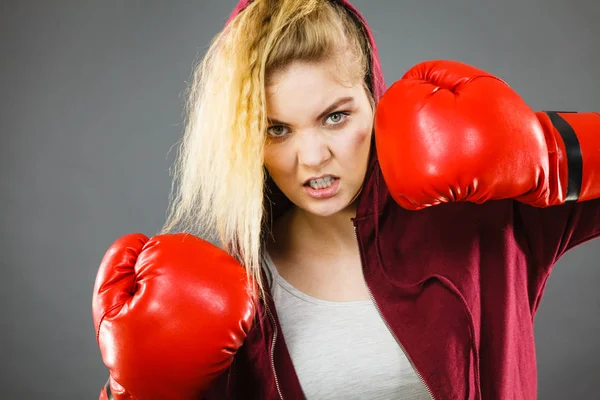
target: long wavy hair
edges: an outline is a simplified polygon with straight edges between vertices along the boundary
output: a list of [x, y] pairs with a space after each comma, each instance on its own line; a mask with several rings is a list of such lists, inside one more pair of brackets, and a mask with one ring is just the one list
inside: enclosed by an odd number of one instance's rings
[[194, 69], [193, 78], [187, 92], [185, 132], [178, 146], [177, 158], [172, 171], [174, 177], [167, 218], [161, 233], [184, 231], [216, 242], [245, 266], [248, 275], [257, 284], [260, 294], [264, 295], [261, 267], [262, 233], [266, 226], [265, 197], [267, 174], [264, 168], [263, 155], [266, 138], [267, 118], [265, 90], [270, 76], [295, 61], [317, 62], [336, 59], [341, 73], [346, 72], [350, 78], [368, 82], [370, 47], [364, 27], [353, 14], [342, 5], [332, 0], [255, 0], [229, 22], [223, 30], [213, 39], [207, 52]]

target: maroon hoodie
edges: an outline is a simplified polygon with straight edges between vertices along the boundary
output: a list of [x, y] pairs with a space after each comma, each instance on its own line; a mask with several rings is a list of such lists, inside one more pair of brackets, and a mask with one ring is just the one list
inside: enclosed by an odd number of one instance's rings
[[[361, 254], [365, 280], [382, 317], [435, 399], [535, 399], [537, 395], [536, 357], [534, 339], [534, 317], [552, 267], [567, 250], [600, 235], [600, 200], [540, 209], [510, 200], [492, 201], [479, 205], [468, 203], [450, 203], [418, 211], [408, 211], [397, 205], [390, 195], [381, 174], [376, 152], [373, 145], [363, 189], [353, 221]], [[303, 399], [304, 395], [288, 352], [272, 299], [268, 297], [259, 307], [253, 327], [230, 367], [220, 377], [208, 396], [208, 400], [241, 399]], [[373, 36], [362, 16], [347, 1], [340, 1], [365, 24], [373, 50], [371, 64], [372, 89], [376, 100], [384, 93], [385, 85]], [[276, 217], [289, 205], [280, 193], [277, 201], [272, 201], [272, 212]], [[242, 0], [234, 10], [232, 16], [242, 11], [250, 1]]]

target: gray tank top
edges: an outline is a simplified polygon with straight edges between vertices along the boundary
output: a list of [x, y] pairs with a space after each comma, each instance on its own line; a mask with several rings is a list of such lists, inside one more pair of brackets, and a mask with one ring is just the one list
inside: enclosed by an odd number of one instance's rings
[[388, 329], [371, 300], [346, 302], [335, 302], [317, 299], [298, 290], [280, 276], [269, 255], [265, 252], [263, 267], [268, 271], [271, 283], [271, 291], [285, 340], [296, 372], [307, 400], [388, 399], [427, 400], [431, 399], [427, 389], [412, 367], [402, 350]]

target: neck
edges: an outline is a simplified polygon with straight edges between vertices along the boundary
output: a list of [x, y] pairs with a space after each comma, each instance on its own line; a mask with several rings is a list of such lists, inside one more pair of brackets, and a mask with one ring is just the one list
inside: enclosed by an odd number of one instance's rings
[[280, 218], [274, 231], [274, 238], [277, 243], [276, 246], [279, 250], [289, 254], [301, 254], [308, 252], [324, 257], [331, 256], [338, 256], [356, 247], [356, 240], [353, 224], [351, 220], [356, 214], [356, 204], [351, 204], [348, 208], [330, 216], [320, 216], [309, 213], [299, 208], [295, 207]]

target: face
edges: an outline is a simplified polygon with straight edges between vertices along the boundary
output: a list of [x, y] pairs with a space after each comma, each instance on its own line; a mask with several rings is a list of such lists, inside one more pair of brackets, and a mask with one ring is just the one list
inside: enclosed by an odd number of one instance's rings
[[360, 191], [366, 171], [373, 127], [373, 111], [363, 82], [346, 82], [336, 72], [335, 63], [327, 61], [317, 63], [295, 62], [272, 76], [267, 87], [267, 107], [269, 122], [265, 152], [265, 167], [279, 188], [295, 205], [312, 214], [323, 216], [330, 216], [349, 207]]

